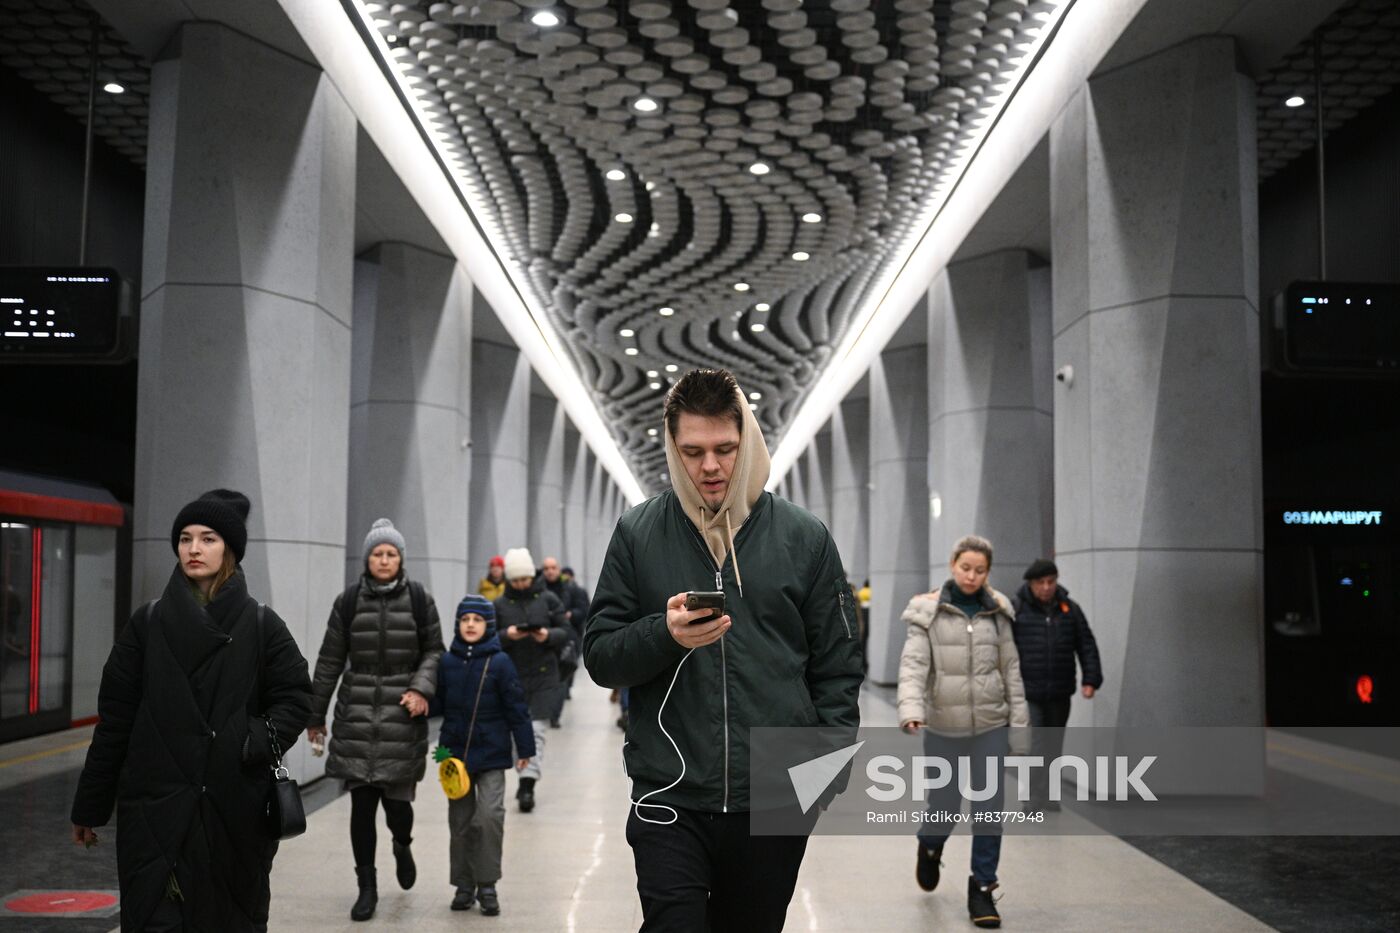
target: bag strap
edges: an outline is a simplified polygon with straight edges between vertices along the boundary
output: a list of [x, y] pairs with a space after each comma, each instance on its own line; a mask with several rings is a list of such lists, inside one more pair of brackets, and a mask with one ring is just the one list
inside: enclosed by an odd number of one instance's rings
[[422, 628], [427, 622], [426, 592], [423, 586], [415, 580], [409, 580], [408, 585], [410, 593], [411, 613], [417, 627]]
[[468, 752], [472, 735], [474, 731], [474, 725], [478, 709], [489, 667], [491, 657], [489, 654], [486, 659], [473, 706], [467, 737], [463, 747], [464, 758]]
[[356, 603], [362, 582], [358, 579], [336, 599], [335, 607], [342, 629], [342, 633], [348, 655], [350, 644], [350, 634], [351, 624], [356, 607]]

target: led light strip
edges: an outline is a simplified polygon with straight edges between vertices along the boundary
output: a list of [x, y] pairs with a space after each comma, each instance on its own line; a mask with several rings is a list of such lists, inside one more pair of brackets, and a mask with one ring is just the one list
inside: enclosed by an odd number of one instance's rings
[[[797, 411], [773, 455], [768, 489], [773, 490], [801, 456], [834, 409], [865, 373], [978, 220], [1114, 42], [1147, 0], [1099, 0], [1076, 8], [1076, 0], [1048, 0], [1056, 4], [1008, 80], [1014, 86], [996, 100], [994, 110], [982, 114], [978, 134], [965, 144], [953, 182], [932, 198], [914, 229], [903, 241], [861, 307], [836, 350]], [[1014, 105], [1015, 119], [1002, 120]], [[1062, 31], [1061, 42], [1050, 44]]]
[[[569, 356], [563, 349], [529, 284], [518, 282], [501, 257], [506, 256], [489, 216], [462, 177], [412, 86], [407, 83], [371, 14], [360, 0], [341, 0], [344, 16], [322, 0], [279, 0], [280, 4], [325, 71], [456, 256], [543, 381], [564, 407], [587, 445], [632, 505], [646, 497]], [[433, 203], [433, 174], [447, 181], [468, 224], [445, 214], [443, 205]], [[422, 148], [401, 144], [402, 118], [409, 120], [425, 144]], [[376, 69], [389, 81], [376, 83], [368, 75]]]

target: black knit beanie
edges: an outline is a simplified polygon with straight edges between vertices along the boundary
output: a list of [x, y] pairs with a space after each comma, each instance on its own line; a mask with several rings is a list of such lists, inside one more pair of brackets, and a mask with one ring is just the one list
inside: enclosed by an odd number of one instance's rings
[[1053, 561], [1041, 558], [1034, 561], [1022, 576], [1024, 580], [1033, 580], [1052, 575], [1058, 576], [1058, 571], [1057, 567]]
[[179, 541], [182, 530], [192, 524], [204, 525], [218, 533], [233, 551], [236, 561], [241, 563], [247, 544], [247, 533], [246, 522], [251, 507], [247, 497], [241, 493], [226, 489], [216, 489], [207, 492], [181, 509], [174, 521], [171, 532], [171, 543], [178, 556]]

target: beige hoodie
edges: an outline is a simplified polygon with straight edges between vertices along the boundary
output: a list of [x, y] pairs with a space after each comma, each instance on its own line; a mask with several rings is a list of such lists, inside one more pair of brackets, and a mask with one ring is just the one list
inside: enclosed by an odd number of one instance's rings
[[[741, 443], [725, 497], [718, 511], [711, 513], [699, 490], [689, 477], [669, 427], [664, 425], [666, 455], [671, 482], [687, 516], [701, 533], [717, 565], [722, 567], [726, 554], [734, 552], [734, 536], [763, 492], [771, 471], [771, 461], [761, 429], [741, 388], [738, 395], [743, 421], [741, 429]], [[735, 577], [742, 595], [742, 578], [736, 553], [734, 556]]]

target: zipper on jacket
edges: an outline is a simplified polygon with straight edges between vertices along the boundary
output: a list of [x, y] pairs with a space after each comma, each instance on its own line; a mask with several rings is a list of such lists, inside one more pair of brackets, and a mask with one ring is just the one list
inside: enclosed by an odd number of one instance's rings
[[[385, 647], [387, 619], [387, 597], [381, 595], [379, 599], [379, 616], [377, 654], [379, 671], [375, 678], [375, 709], [379, 711], [383, 698], [383, 673], [385, 666]], [[381, 718], [377, 714], [374, 719], [373, 732], [373, 741], [376, 748], [379, 742], [381, 727]]]
[[845, 612], [846, 599], [845, 601], [846, 592], [838, 586], [838, 594], [840, 614], [846, 633], [848, 640], [852, 637], [848, 621]]
[[968, 679], [970, 728], [973, 735], [976, 731], [975, 706], [975, 690], [974, 685], [975, 669], [973, 629], [973, 620], [969, 618], [966, 628], [969, 651], [969, 664]]
[[[723, 721], [723, 783], [722, 812], [728, 813], [729, 781], [729, 734], [728, 713], [727, 656], [725, 646], [725, 639], [723, 635], [719, 641], [721, 656], [722, 699]], [[717, 591], [724, 592], [722, 567], [716, 564], [700, 533], [688, 519], [684, 519], [684, 523], [689, 527], [693, 535], [692, 539], [701, 550], [708, 563], [715, 568], [715, 583]]]

